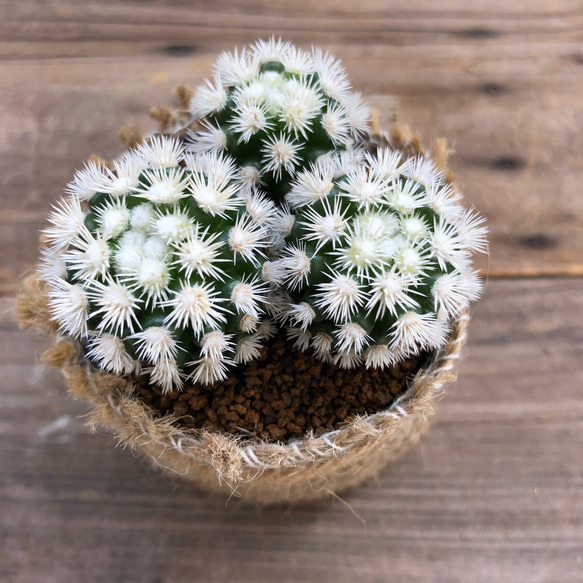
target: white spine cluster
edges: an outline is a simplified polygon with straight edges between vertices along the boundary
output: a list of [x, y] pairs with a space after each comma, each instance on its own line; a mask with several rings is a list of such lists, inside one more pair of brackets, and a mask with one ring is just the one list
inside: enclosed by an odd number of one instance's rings
[[[88, 357], [105, 370], [124, 375], [135, 369], [150, 371], [152, 380], [166, 390], [181, 387], [185, 377], [209, 384], [226, 377], [229, 365], [256, 357], [263, 339], [262, 328], [271, 334], [270, 324], [263, 328], [266, 294], [269, 284], [262, 280], [267, 249], [273, 243], [272, 226], [279, 215], [275, 205], [254, 187], [249, 189], [240, 178], [239, 168], [228, 155], [214, 153], [186, 154], [179, 140], [156, 136], [120, 159], [111, 170], [91, 164], [77, 174], [68, 188], [69, 196], [58, 203], [49, 217], [50, 225], [45, 232], [47, 246], [42, 253], [41, 276], [48, 286], [50, 312], [62, 331], [86, 344]], [[208, 109], [220, 95], [220, 86], [209, 86], [203, 98]]]
[[[369, 129], [370, 112], [359, 94], [352, 91], [345, 72], [339, 62], [319, 49], [304, 51], [286, 42], [273, 39], [261, 41], [240, 51], [222, 54], [215, 65], [213, 78], [199, 87], [190, 104], [191, 115], [202, 124], [203, 129], [191, 135], [192, 140], [188, 147], [191, 151], [226, 151], [238, 160], [242, 168], [253, 169], [252, 180], [272, 186], [292, 178], [308, 163], [313, 161], [324, 152], [352, 148]], [[281, 198], [274, 191], [273, 198]], [[226, 136], [235, 136], [230, 141]]]
[[486, 250], [486, 232], [482, 218], [458, 205], [459, 197], [431, 161], [423, 157], [404, 159], [400, 152], [380, 148], [375, 155], [325, 157], [297, 176], [286, 200], [295, 211], [297, 227], [280, 254], [279, 267], [284, 273], [283, 281], [293, 303], [278, 316], [290, 327], [289, 333], [299, 347], [311, 347], [317, 358], [335, 361], [339, 366], [352, 367], [361, 363], [376, 368], [390, 366], [411, 355], [440, 347], [446, 340], [451, 321], [480, 295], [481, 282], [471, 267], [471, 254]]

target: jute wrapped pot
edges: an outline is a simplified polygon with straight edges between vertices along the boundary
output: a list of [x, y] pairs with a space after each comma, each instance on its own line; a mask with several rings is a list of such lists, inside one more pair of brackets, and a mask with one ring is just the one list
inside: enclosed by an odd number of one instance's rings
[[283, 444], [244, 440], [228, 434], [206, 430], [194, 431], [180, 426], [172, 416], [161, 416], [137, 398], [128, 379], [99, 371], [85, 357], [80, 345], [70, 339], [61, 337], [49, 317], [45, 292], [42, 283], [32, 274], [25, 282], [17, 302], [17, 317], [24, 327], [33, 327], [49, 336], [51, 344], [42, 357], [45, 363], [61, 369], [71, 395], [88, 402], [93, 409], [87, 421], [91, 427], [103, 427], [111, 431], [119, 442], [142, 454], [166, 472], [188, 480], [207, 490], [239, 495], [248, 501], [266, 504], [318, 498], [345, 490], [378, 473], [383, 466], [399, 457], [424, 434], [433, 413], [433, 400], [444, 384], [455, 379], [454, 366], [466, 337], [467, 315], [463, 315], [454, 323], [448, 343], [431, 357], [424, 367], [413, 378], [405, 392], [386, 410], [374, 414], [357, 417], [338, 429], [317, 437], [309, 434], [302, 439]]
[[[320, 498], [343, 491], [378, 473], [387, 463], [395, 460], [416, 443], [427, 429], [433, 413], [433, 402], [443, 385], [455, 379], [454, 365], [466, 338], [467, 313], [463, 313], [453, 324], [447, 344], [430, 356], [398, 398], [386, 410], [354, 418], [333, 431], [317, 436], [309, 431], [303, 438], [283, 443], [244, 439], [217, 431], [188, 429], [178, 423], [174, 416], [161, 414], [137, 398], [135, 389], [129, 379], [100, 371], [88, 361], [80, 344], [59, 334], [49, 315], [44, 284], [33, 274], [27, 278], [17, 299], [16, 312], [21, 326], [34, 328], [50, 337], [50, 346], [43, 355], [43, 362], [62, 370], [71, 396], [87, 401], [92, 409], [87, 421], [91, 428], [102, 427], [111, 431], [120, 443], [145, 456], [156, 466], [169, 474], [188, 480], [203, 489], [242, 497], [245, 501], [266, 504]], [[375, 133], [370, 139], [369, 147], [372, 151], [380, 145], [389, 145], [409, 155], [425, 153], [418, 136], [410, 134], [406, 129], [394, 126], [390, 134]], [[433, 143], [430, 154], [435, 164], [443, 170], [447, 181], [452, 183], [454, 176], [446, 169], [447, 151], [444, 140]], [[129, 145], [140, 138], [133, 132]]]

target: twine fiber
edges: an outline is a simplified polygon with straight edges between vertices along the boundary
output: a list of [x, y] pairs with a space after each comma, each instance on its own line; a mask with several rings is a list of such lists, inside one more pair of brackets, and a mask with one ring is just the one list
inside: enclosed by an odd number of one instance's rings
[[[111, 431], [120, 443], [140, 453], [165, 472], [185, 479], [206, 490], [241, 496], [245, 501], [265, 504], [313, 499], [341, 492], [378, 473], [383, 466], [399, 457], [423, 435], [433, 414], [433, 400], [444, 384], [455, 380], [454, 364], [466, 339], [467, 313], [462, 314], [453, 324], [447, 345], [432, 354], [425, 366], [415, 375], [405, 392], [386, 410], [354, 418], [337, 429], [317, 437], [309, 432], [304, 438], [283, 443], [244, 439], [216, 431], [188, 429], [180, 426], [173, 415], [162, 416], [137, 398], [135, 389], [128, 379], [98, 370], [85, 357], [80, 344], [59, 334], [56, 325], [50, 320], [44, 284], [33, 274], [26, 279], [16, 302], [17, 318], [23, 327], [33, 327], [50, 337], [50, 346], [41, 357], [44, 363], [62, 369], [70, 395], [86, 401], [93, 407], [87, 422], [91, 428], [104, 427]], [[370, 140], [369, 148], [389, 144], [411, 154], [424, 152], [418, 136], [412, 135], [404, 128], [395, 126], [389, 134], [379, 133]], [[436, 164], [446, 171], [446, 181], [453, 182], [453, 176], [446, 168], [447, 152], [444, 140], [433, 143], [431, 155]]]

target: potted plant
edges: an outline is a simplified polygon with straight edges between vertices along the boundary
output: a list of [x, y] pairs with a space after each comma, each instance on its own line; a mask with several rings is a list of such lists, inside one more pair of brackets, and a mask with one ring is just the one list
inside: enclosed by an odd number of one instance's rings
[[16, 306], [20, 323], [37, 327], [52, 339], [44, 361], [62, 369], [72, 395], [92, 404], [90, 424], [109, 427], [119, 441], [144, 454], [163, 469], [212, 490], [221, 490], [263, 503], [313, 498], [353, 486], [402, 454], [426, 430], [436, 392], [454, 377], [453, 364], [465, 339], [468, 304], [478, 298], [482, 284], [471, 266], [471, 254], [486, 248], [483, 219], [461, 207], [441, 141], [428, 156], [417, 139], [396, 128], [390, 135], [370, 132], [369, 111], [359, 94], [353, 92], [339, 63], [317, 48], [308, 53], [273, 38], [243, 51], [219, 56], [213, 78], [193, 93], [181, 88], [181, 110], [157, 110], [164, 127], [108, 165], [93, 159], [77, 174], [49, 217], [50, 226], [43, 232], [40, 267], [26, 281]]

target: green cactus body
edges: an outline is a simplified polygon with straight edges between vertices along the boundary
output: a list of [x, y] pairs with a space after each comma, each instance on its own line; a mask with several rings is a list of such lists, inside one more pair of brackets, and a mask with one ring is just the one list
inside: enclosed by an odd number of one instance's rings
[[267, 42], [261, 41], [239, 53], [222, 53], [215, 66], [214, 78], [198, 88], [191, 102], [191, 113], [205, 128], [192, 134], [188, 147], [194, 151], [225, 151], [235, 159], [240, 168], [240, 178], [248, 188], [258, 187], [264, 190], [273, 201], [282, 202], [290, 187], [290, 182], [296, 174], [320, 156], [334, 150], [351, 149], [368, 129], [370, 113], [359, 94], [352, 92], [343, 68], [328, 54], [316, 49], [309, 53], [301, 50], [288, 43], [272, 39]]
[[360, 364], [380, 368], [390, 366], [411, 355], [438, 348], [445, 343], [451, 321], [479, 295], [481, 283], [471, 266], [471, 253], [486, 249], [485, 232], [482, 219], [457, 204], [459, 197], [429, 160], [421, 157], [406, 159], [397, 151], [382, 148], [375, 156], [368, 154], [322, 158], [308, 170], [298, 174], [286, 199], [297, 215], [280, 260], [284, 270], [289, 306], [280, 318], [288, 325], [288, 333], [302, 350], [311, 347], [317, 357], [350, 368]]
[[111, 169], [90, 162], [75, 178], [50, 216], [39, 272], [47, 287], [50, 313], [61, 333], [79, 340], [91, 362], [112, 373], [150, 372], [150, 380], [166, 391], [182, 387], [185, 379], [207, 384], [226, 379], [231, 364], [245, 363], [259, 356], [260, 342], [276, 333], [275, 320], [285, 326], [298, 347], [341, 366], [387, 367], [411, 355], [440, 347], [446, 340], [451, 321], [479, 295], [481, 283], [471, 266], [471, 253], [487, 249], [482, 219], [458, 205], [459, 195], [445, 183], [442, 174], [425, 158], [403, 159], [402, 154], [382, 148], [374, 155], [364, 152], [361, 143], [368, 129], [369, 111], [358, 93], [352, 92], [341, 64], [317, 48], [308, 53], [273, 38], [240, 52], [221, 54], [212, 79], [195, 92], [189, 108], [200, 129], [190, 133], [186, 141], [157, 135], [115, 161]]
[[186, 154], [175, 139], [156, 137], [114, 163], [113, 171], [90, 163], [69, 186], [69, 196], [60, 202], [50, 216], [51, 227], [44, 232], [47, 244], [42, 253], [41, 276], [48, 286], [49, 308], [61, 331], [85, 343], [88, 357], [105, 370], [120, 374], [142, 369], [150, 371], [152, 380], [166, 390], [181, 386], [185, 376], [207, 384], [226, 377], [229, 364], [245, 362], [257, 356], [262, 337], [272, 334], [272, 324], [264, 316], [264, 303], [268, 287], [262, 278], [267, 248], [273, 244], [269, 222], [275, 220], [275, 208], [257, 195], [240, 196], [242, 187], [234, 161], [222, 153]]

